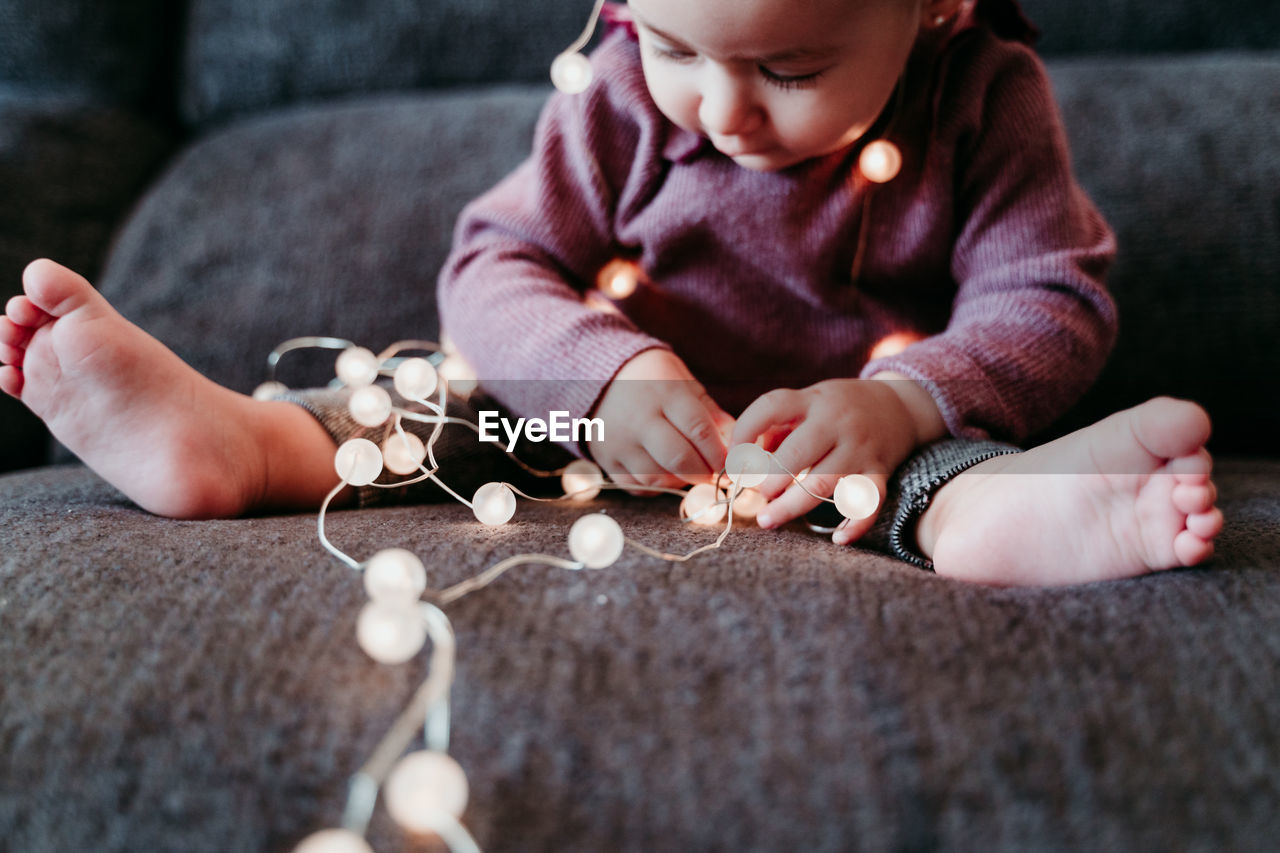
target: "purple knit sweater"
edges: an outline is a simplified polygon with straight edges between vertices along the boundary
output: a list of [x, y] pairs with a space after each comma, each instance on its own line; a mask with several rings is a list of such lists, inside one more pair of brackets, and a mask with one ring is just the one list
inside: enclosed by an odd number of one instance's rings
[[[1018, 441], [1059, 417], [1097, 377], [1114, 341], [1117, 318], [1103, 279], [1114, 254], [1114, 236], [1073, 178], [1064, 134], [1043, 66], [1026, 43], [1002, 39], [981, 19], [982, 5], [966, 8], [950, 28], [922, 36], [911, 57], [900, 94], [872, 132], [848, 149], [768, 175], [744, 169], [659, 114], [644, 85], [637, 42], [625, 27], [615, 26], [592, 57], [596, 80], [584, 94], [552, 96], [539, 122], [532, 156], [504, 181], [463, 210], [439, 285], [441, 323], [482, 380], [544, 380], [490, 383], [493, 395], [518, 414], [540, 417], [557, 408], [585, 418], [619, 368], [635, 354], [653, 347], [671, 348], [725, 409], [734, 415], [765, 391], [891, 370], [912, 377], [929, 389], [953, 436]], [[604, 266], [618, 257], [635, 260], [645, 272], [639, 289], [606, 312], [583, 302]], [[893, 140], [905, 156], [900, 174], [886, 185], [871, 185], [856, 169], [862, 145], [879, 136]], [[896, 332], [920, 338], [895, 356], [871, 358], [874, 345]]]

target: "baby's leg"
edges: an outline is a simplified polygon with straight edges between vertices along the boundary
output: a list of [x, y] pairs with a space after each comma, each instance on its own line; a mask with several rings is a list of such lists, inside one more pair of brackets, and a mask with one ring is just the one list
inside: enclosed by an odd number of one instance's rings
[[257, 401], [217, 385], [181, 361], [172, 351], [121, 316], [84, 278], [50, 261], [41, 259], [28, 266], [23, 275], [24, 294], [10, 299], [0, 323], [0, 390], [19, 398], [46, 423], [53, 435], [98, 473], [143, 508], [158, 514], [181, 518], [226, 517], [264, 509], [314, 508], [338, 481], [332, 465], [335, 446], [322, 427], [304, 410], [290, 403]]
[[1223, 522], [1210, 476], [1212, 461], [1204, 446], [1211, 430], [1208, 415], [1194, 403], [1165, 397], [1154, 399], [1024, 453], [996, 457], [975, 465], [942, 485], [920, 516], [915, 539], [938, 573], [972, 581], [1002, 585], [1062, 585], [1128, 577], [1166, 568], [1195, 565], [1208, 559]]

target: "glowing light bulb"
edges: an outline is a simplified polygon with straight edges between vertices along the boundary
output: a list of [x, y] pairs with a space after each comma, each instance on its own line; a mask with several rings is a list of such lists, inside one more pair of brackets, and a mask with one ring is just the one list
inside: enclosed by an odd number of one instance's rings
[[586, 502], [592, 500], [599, 494], [604, 483], [604, 476], [598, 465], [586, 459], [576, 459], [567, 465], [562, 475], [561, 484], [564, 492], [577, 502]]
[[680, 506], [681, 517], [690, 519], [692, 523], [712, 525], [724, 519], [727, 512], [727, 503], [717, 503], [726, 501], [726, 496], [722, 491], [707, 483], [703, 483], [694, 486], [687, 492]]
[[390, 416], [392, 409], [392, 402], [390, 396], [385, 389], [375, 385], [368, 385], [353, 392], [350, 397], [348, 407], [352, 418], [358, 423], [367, 427], [374, 427], [384, 424]]
[[338, 356], [335, 367], [336, 374], [348, 387], [358, 388], [370, 385], [377, 379], [379, 364], [376, 356], [368, 349], [361, 347], [348, 347]]
[[901, 153], [897, 146], [887, 140], [880, 139], [867, 144], [859, 157], [859, 170], [869, 180], [876, 183], [885, 183], [896, 177], [900, 170], [903, 162]]
[[372, 659], [385, 664], [398, 664], [409, 660], [421, 650], [425, 643], [427, 635], [426, 621], [413, 602], [392, 599], [370, 601], [361, 611], [357, 620], [357, 643]]
[[496, 526], [504, 524], [513, 516], [516, 506], [515, 495], [505, 483], [491, 482], [480, 486], [474, 494], [472, 503], [475, 517], [484, 524]]
[[753, 520], [767, 502], [763, 494], [753, 487], [741, 490], [734, 498], [732, 506], [735, 519]]
[[578, 94], [586, 90], [592, 81], [593, 73], [590, 62], [586, 56], [579, 52], [565, 52], [557, 56], [551, 65], [550, 74], [554, 86], [559, 90], [567, 94]]
[[610, 262], [603, 267], [597, 277], [597, 287], [603, 294], [611, 299], [618, 300], [625, 299], [634, 293], [638, 285], [640, 275], [640, 271], [636, 263], [621, 259], [617, 259]]
[[410, 358], [402, 362], [395, 370], [393, 377], [393, 384], [397, 392], [406, 399], [418, 400], [428, 397], [436, 390], [438, 383], [437, 371], [430, 362], [422, 358]]
[[898, 354], [917, 341], [921, 340], [921, 336], [910, 332], [896, 332], [885, 337], [875, 344], [870, 353], [870, 358], [875, 359], [887, 357]]
[[448, 382], [450, 390], [464, 397], [474, 391], [478, 384], [476, 374], [469, 364], [458, 355], [451, 355], [443, 361], [438, 370], [438, 376], [443, 378]]
[[348, 830], [335, 828], [322, 830], [308, 836], [294, 849], [293, 853], [374, 853], [364, 838]]
[[880, 498], [879, 491], [874, 481], [864, 475], [852, 474], [843, 477], [837, 482], [833, 496], [837, 510], [848, 519], [859, 520], [870, 517], [879, 508]]
[[466, 808], [469, 792], [466, 776], [460, 765], [445, 753], [429, 750], [422, 750], [408, 754], [397, 763], [388, 776], [384, 789], [385, 802], [391, 817], [406, 831], [421, 834], [434, 833], [433, 815], [442, 812], [457, 819]]
[[366, 592], [373, 601], [389, 601], [412, 602], [418, 600], [426, 587], [426, 574], [424, 565], [418, 557], [410, 551], [398, 547], [378, 551], [365, 566], [363, 581]]
[[584, 564], [588, 569], [600, 569], [612, 565], [621, 555], [624, 545], [624, 537], [622, 529], [616, 520], [602, 513], [595, 513], [580, 517], [572, 526], [568, 538], [568, 546], [573, 559]]
[[422, 441], [413, 433], [405, 432], [403, 436], [399, 433], [394, 433], [385, 439], [381, 449], [385, 466], [389, 470], [398, 475], [407, 475], [418, 471], [426, 457], [426, 448]]
[[383, 467], [383, 455], [374, 443], [364, 438], [354, 438], [343, 443], [337, 450], [334, 463], [336, 472], [343, 481], [351, 485], [364, 486], [374, 481], [381, 474]]
[[726, 474], [732, 482], [745, 488], [755, 487], [764, 482], [772, 466], [772, 454], [755, 444], [741, 443], [732, 448], [727, 455], [725, 464]]
[[269, 381], [260, 384], [254, 390], [252, 394], [253, 398], [257, 400], [270, 400], [280, 395], [288, 392], [288, 387], [283, 383], [276, 381]]

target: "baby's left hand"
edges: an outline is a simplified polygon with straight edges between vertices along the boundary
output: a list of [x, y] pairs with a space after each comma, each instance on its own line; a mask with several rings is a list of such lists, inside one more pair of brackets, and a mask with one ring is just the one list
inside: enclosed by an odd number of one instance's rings
[[[821, 501], [805, 492], [806, 488], [820, 497], [831, 498], [838, 480], [847, 474], [864, 474], [876, 483], [883, 504], [889, 474], [914, 450], [917, 438], [913, 416], [889, 382], [857, 379], [831, 379], [800, 389], [777, 389], [760, 396], [738, 418], [730, 445], [755, 441], [762, 436], [765, 449], [773, 451], [778, 462], [795, 475], [810, 466], [803, 488], [784, 473], [771, 475], [758, 488], [770, 503], [756, 515], [759, 525], [766, 528], [777, 527], [814, 509]], [[863, 535], [873, 524], [876, 513], [869, 518], [844, 524], [832, 537], [837, 544], [848, 544]]]

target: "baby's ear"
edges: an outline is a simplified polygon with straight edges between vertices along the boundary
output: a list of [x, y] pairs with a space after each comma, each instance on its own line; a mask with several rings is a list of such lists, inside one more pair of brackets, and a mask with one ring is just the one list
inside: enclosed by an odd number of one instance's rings
[[931, 28], [937, 28], [945, 25], [951, 21], [965, 0], [926, 0], [922, 9], [922, 27]]

